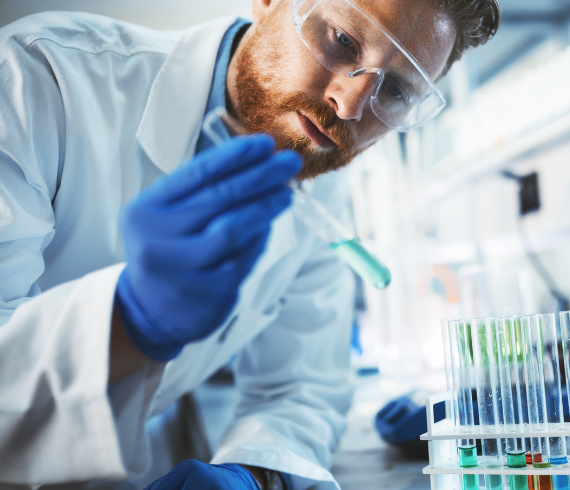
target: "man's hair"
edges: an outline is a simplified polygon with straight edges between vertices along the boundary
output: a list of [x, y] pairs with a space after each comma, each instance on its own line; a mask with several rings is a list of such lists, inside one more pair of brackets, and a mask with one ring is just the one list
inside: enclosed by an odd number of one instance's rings
[[450, 16], [457, 30], [457, 35], [455, 43], [442, 75], [446, 73], [455, 61], [459, 60], [466, 50], [483, 44], [496, 34], [500, 21], [500, 10], [497, 0], [437, 0], [437, 4]]

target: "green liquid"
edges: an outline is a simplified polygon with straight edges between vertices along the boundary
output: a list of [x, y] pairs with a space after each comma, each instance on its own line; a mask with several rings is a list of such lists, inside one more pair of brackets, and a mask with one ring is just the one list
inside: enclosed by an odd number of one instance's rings
[[476, 445], [471, 446], [461, 446], [458, 448], [459, 454], [460, 466], [464, 468], [476, 467], [478, 466], [477, 457], [477, 452]]
[[462, 486], [462, 490], [480, 490], [479, 487], [479, 475], [470, 475], [462, 474], [461, 477]]
[[[553, 490], [552, 479], [552, 475], [534, 475], [534, 486], [535, 490]], [[535, 468], [550, 468], [552, 463], [545, 461], [547, 462], [533, 462], [532, 467]]]
[[[477, 450], [475, 445], [472, 446], [461, 446], [458, 448], [459, 454], [460, 466], [464, 468], [478, 467], [477, 456]], [[479, 475], [471, 475], [461, 474], [462, 490], [479, 490]]]
[[391, 275], [390, 271], [362, 246], [358, 239], [354, 239], [337, 242], [330, 245], [333, 250], [359, 275], [364, 279], [368, 281], [376, 288], [382, 289], [388, 286], [391, 280]]
[[513, 490], [528, 490], [528, 477], [525, 475], [509, 475], [510, 489]]
[[[511, 451], [507, 453], [507, 462], [509, 468], [526, 468], [526, 462], [525, 451]], [[525, 475], [509, 475], [510, 490], [528, 490], [528, 477]]]
[[487, 490], [501, 490], [502, 488], [502, 476], [500, 475], [485, 475], [485, 486]]

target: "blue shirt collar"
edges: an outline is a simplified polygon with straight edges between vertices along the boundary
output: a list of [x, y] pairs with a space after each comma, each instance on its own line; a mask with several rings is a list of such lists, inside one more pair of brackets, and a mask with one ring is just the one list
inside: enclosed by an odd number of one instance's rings
[[[239, 17], [229, 28], [224, 35], [220, 44], [215, 64], [213, 79], [206, 108], [205, 114], [217, 107], [226, 107], [226, 83], [228, 67], [232, 51], [232, 46], [235, 38], [242, 27], [252, 23]], [[204, 150], [213, 145], [209, 138], [201, 131], [196, 146], [196, 154]]]

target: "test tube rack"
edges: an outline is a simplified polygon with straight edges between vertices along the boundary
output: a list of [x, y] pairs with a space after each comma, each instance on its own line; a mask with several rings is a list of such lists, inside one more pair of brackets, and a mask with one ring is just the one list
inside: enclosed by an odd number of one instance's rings
[[[431, 485], [431, 490], [461, 490], [460, 474], [483, 475], [570, 475], [570, 465], [554, 466], [550, 468], [540, 469], [530, 467], [522, 468], [510, 468], [505, 466], [500, 468], [485, 468], [481, 457], [478, 457], [479, 467], [469, 468], [460, 467], [458, 453], [458, 440], [465, 439], [485, 439], [547, 437], [570, 437], [570, 423], [552, 424], [545, 425], [543, 430], [532, 428], [528, 426], [517, 426], [514, 430], [492, 431], [480, 431], [479, 426], [475, 426], [473, 431], [467, 432], [460, 427], [455, 426], [452, 416], [453, 410], [453, 397], [451, 392], [445, 392], [427, 397], [426, 401], [427, 423], [427, 432], [421, 435], [419, 439], [428, 441], [429, 465], [424, 468], [422, 473], [430, 475]], [[444, 402], [446, 417], [442, 420], [435, 422], [434, 415], [434, 405]]]

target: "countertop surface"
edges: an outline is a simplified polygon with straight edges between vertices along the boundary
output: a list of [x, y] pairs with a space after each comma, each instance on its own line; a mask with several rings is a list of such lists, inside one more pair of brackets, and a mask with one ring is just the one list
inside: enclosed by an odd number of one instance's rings
[[374, 428], [374, 417], [381, 407], [393, 397], [385, 395], [379, 387], [381, 378], [377, 376], [358, 379], [352, 407], [348, 415], [346, 431], [337, 450], [333, 456], [332, 472], [343, 490], [430, 490], [429, 475], [422, 475], [422, 470], [428, 463], [427, 455], [421, 459], [407, 457], [401, 450], [382, 441]]

